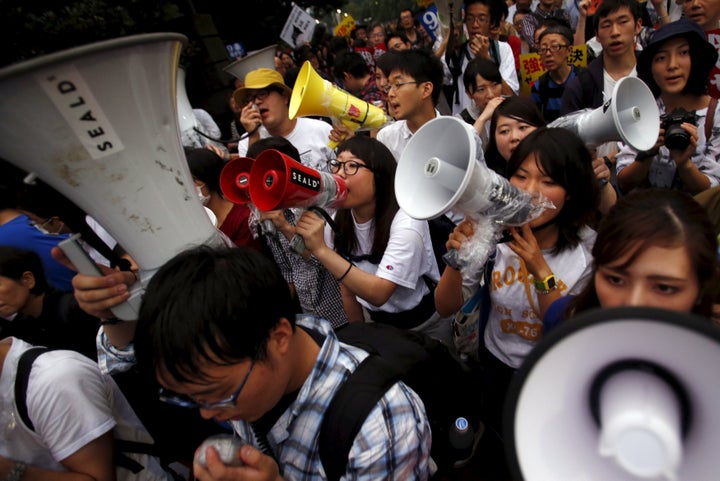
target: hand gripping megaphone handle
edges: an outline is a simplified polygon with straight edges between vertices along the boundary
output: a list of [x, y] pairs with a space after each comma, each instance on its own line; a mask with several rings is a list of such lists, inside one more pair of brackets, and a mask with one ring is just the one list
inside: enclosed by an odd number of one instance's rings
[[[89, 255], [78, 242], [80, 238], [80, 234], [74, 234], [73, 236], [60, 242], [58, 246], [78, 270], [79, 273], [91, 276], [102, 276], [103, 274]], [[131, 297], [126, 301], [113, 307], [110, 309], [116, 317], [125, 321], [137, 320], [142, 296], [142, 286], [137, 282], [130, 291]]]
[[[332, 229], [335, 233], [339, 232], [339, 228], [330, 215], [322, 208], [318, 206], [311, 206], [306, 210], [310, 210], [316, 212], [320, 216], [330, 225]], [[296, 253], [301, 254], [306, 250], [304, 240], [301, 235], [296, 234], [290, 241], [290, 246]]]

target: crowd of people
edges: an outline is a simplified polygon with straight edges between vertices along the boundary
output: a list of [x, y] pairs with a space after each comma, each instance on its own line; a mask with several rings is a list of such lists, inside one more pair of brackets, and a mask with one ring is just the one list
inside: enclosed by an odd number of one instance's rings
[[[511, 478], [504, 454], [503, 411], [511, 379], [543, 337], [588, 310], [624, 306], [656, 307], [694, 315], [720, 326], [720, 118], [718, 113], [720, 0], [602, 0], [592, 12], [590, 0], [465, 0], [460, 24], [452, 24], [436, 39], [419, 20], [422, 12], [404, 8], [393, 22], [357, 25], [348, 38], [327, 35], [296, 49], [277, 49], [274, 68], [259, 68], [234, 81], [228, 143], [184, 146], [195, 194], [228, 246], [187, 248], [160, 268], [146, 286], [137, 320], [121, 322], [110, 309], [128, 299], [141, 267], [88, 212], [81, 212], [41, 180], [3, 160], [0, 169], [0, 385], [0, 480], [25, 481], [40, 479], [136, 480], [327, 479], [317, 443], [324, 412], [345, 379], [368, 357], [368, 351], [339, 341], [337, 333], [349, 323], [382, 323], [436, 339], [455, 353], [453, 318], [479, 289], [487, 289], [488, 313], [469, 363], [484, 399], [477, 407], [484, 429], [477, 430], [468, 462], [450, 471], [438, 468], [430, 456], [431, 428], [421, 395], [400, 381], [390, 386], [360, 427], [350, 450], [344, 479], [505, 480]], [[443, 115], [455, 117], [472, 145], [476, 164], [544, 203], [545, 209], [522, 225], [512, 225], [492, 239], [486, 262], [472, 270], [441, 255], [466, 249], [485, 224], [482, 213], [450, 208], [435, 220], [415, 219], [403, 210], [395, 193], [397, 164], [420, 128]], [[269, 152], [313, 170], [331, 174], [346, 191], [338, 205], [321, 209], [296, 204], [262, 212], [251, 201], [236, 201], [220, 186], [223, 168], [238, 159], [254, 160]], [[619, 138], [596, 146], [576, 132], [554, 126], [555, 119], [608, 104], [619, 80], [636, 76], [648, 86], [661, 114], [651, 148], [642, 152]], [[377, 129], [353, 131], [330, 117], [289, 117], [290, 101], [298, 72], [304, 61], [336, 87], [384, 110], [389, 122]], [[79, 231], [101, 274], [79, 274], [57, 245]], [[240, 465], [223, 462], [218, 448], [207, 448], [203, 464], [194, 460], [202, 440], [214, 434], [233, 434], [245, 444], [230, 454]], [[521, 55], [537, 52], [545, 72], [522, 93]], [[587, 64], [578, 67], [570, 55], [578, 45], [587, 49]], [[195, 109], [208, 130], [222, 131], [206, 111]]]

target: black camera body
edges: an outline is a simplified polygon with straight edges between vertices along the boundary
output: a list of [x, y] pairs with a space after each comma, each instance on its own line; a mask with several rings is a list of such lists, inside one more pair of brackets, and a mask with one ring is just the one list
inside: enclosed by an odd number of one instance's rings
[[681, 107], [675, 109], [670, 113], [661, 116], [661, 128], [665, 130], [664, 139], [664, 145], [669, 149], [685, 150], [690, 142], [690, 134], [681, 127], [681, 124], [685, 122], [689, 123], [696, 124], [697, 118], [695, 111], [687, 111]]

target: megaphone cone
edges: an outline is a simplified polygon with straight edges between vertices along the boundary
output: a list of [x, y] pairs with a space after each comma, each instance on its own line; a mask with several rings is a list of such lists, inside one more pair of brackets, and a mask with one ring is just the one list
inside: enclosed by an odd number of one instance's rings
[[[361, 127], [373, 129], [382, 127], [390, 120], [383, 110], [348, 93], [334, 86], [328, 81], [322, 78], [313, 68], [309, 61], [305, 61], [301, 68], [294, 86], [289, 106], [289, 117], [293, 119], [298, 116], [329, 116], [337, 119], [344, 125], [354, 131]], [[337, 144], [331, 143], [330, 147], [335, 148]]]
[[612, 96], [603, 106], [593, 110], [586, 109], [563, 116], [550, 123], [548, 127], [559, 127], [568, 129], [574, 132], [589, 146], [594, 147], [608, 141], [622, 141], [637, 150], [642, 151], [651, 149], [656, 142], [659, 134], [660, 124], [659, 110], [656, 101], [647, 85], [640, 79], [633, 77], [625, 77], [616, 83]]
[[178, 34], [157, 33], [122, 38], [81, 47], [34, 59], [0, 70], [0, 138], [0, 156], [28, 172], [33, 172], [99, 222], [135, 260], [140, 269], [140, 279], [144, 287], [156, 270], [174, 255], [190, 246], [202, 244], [223, 244], [222, 236], [213, 226], [196, 194], [179, 137], [176, 98], [176, 76], [180, 51], [187, 38]]
[[248, 55], [233, 62], [222, 69], [239, 80], [244, 81], [246, 75], [251, 71], [261, 68], [275, 69], [275, 54], [276, 46], [272, 45], [262, 49], [248, 53]]
[[526, 221], [535, 209], [530, 194], [517, 188], [476, 159], [476, 143], [471, 133], [463, 122], [456, 117], [440, 116], [426, 123], [413, 135], [398, 161], [395, 182], [395, 191], [399, 206], [412, 217], [418, 219], [428, 219], [437, 217], [452, 209], [475, 217], [481, 215], [494, 218], [508, 225], [518, 225]]
[[219, 182], [222, 193], [227, 199], [236, 204], [245, 204], [251, 201], [249, 192], [250, 182], [250, 172], [254, 163], [253, 159], [246, 157], [240, 157], [229, 161], [222, 169]]
[[260, 211], [274, 210], [289, 207], [307, 207], [311, 206], [330, 207], [337, 207], [347, 198], [347, 186], [342, 178], [325, 172], [319, 172], [303, 165], [275, 149], [269, 149], [262, 152], [255, 161], [250, 174], [250, 198]]
[[[513, 479], [528, 481], [579, 479], [592, 481], [689, 480], [708, 481], [716, 478], [717, 446], [720, 439], [720, 413], [716, 405], [720, 390], [711, 367], [720, 363], [720, 331], [708, 320], [694, 315], [652, 308], [625, 307], [590, 311], [581, 314], [551, 332], [532, 350], [515, 375], [508, 391], [504, 417], [505, 443]], [[552, 445], [552, 449], [537, 448]]]

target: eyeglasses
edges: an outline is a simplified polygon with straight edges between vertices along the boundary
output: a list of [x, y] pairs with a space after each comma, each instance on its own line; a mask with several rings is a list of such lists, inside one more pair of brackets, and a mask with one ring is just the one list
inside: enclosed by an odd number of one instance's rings
[[248, 93], [246, 97], [246, 102], [251, 102], [253, 103], [257, 101], [265, 101], [270, 94], [271, 93], [277, 91], [273, 89], [261, 89]]
[[465, 22], [472, 25], [473, 24], [477, 23], [482, 25], [484, 24], [488, 24], [490, 20], [489, 21], [489, 17], [485, 16], [476, 16], [468, 14], [466, 14], [465, 18]]
[[330, 172], [334, 174], [339, 173], [341, 166], [346, 176], [351, 176], [356, 174], [360, 168], [364, 168], [373, 171], [373, 169], [363, 164], [353, 161], [342, 162], [336, 159], [332, 159], [327, 161], [327, 167]]
[[206, 403], [196, 401], [189, 396], [174, 393], [163, 388], [159, 388], [159, 400], [166, 403], [186, 408], [196, 408], [209, 410], [224, 409], [230, 409], [235, 407], [236, 402], [250, 375], [255, 364], [255, 360], [253, 359], [248, 371], [237, 390], [227, 398], [219, 401]]
[[396, 91], [401, 87], [405, 85], [412, 84], [418, 84], [422, 82], [414, 81], [409, 81], [407, 82], [398, 82], [394, 84], [388, 84], [384, 86], [384, 89], [385, 93], [389, 93], [391, 91]]
[[545, 52], [557, 53], [561, 48], [565, 48], [569, 46], [567, 45], [553, 44], [549, 46], [540, 46], [537, 50], [541, 53], [547, 53]]

